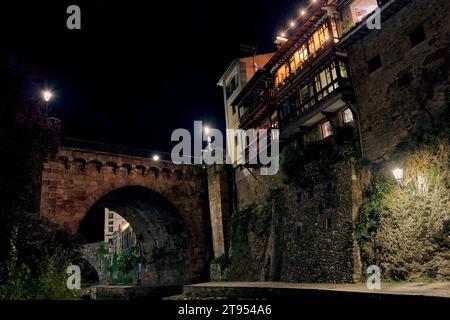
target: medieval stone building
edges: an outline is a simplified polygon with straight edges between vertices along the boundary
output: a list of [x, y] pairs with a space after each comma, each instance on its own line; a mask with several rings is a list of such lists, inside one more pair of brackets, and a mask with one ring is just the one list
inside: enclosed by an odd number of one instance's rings
[[[333, 161], [326, 166], [300, 159], [295, 163], [303, 165], [302, 171], [312, 173], [308, 180], [303, 172], [295, 184], [290, 183], [290, 177], [280, 173], [275, 176], [263, 176], [259, 174], [259, 165], [250, 164], [248, 159], [234, 169], [234, 179], [236, 202], [234, 217], [231, 221], [230, 241], [241, 242], [231, 249], [230, 255], [238, 255], [241, 262], [234, 262], [230, 270], [242, 278], [267, 280], [344, 282], [359, 281], [362, 277], [360, 246], [355, 238], [355, 229], [360, 209], [364, 199], [364, 188], [371, 174], [362, 170], [357, 158], [379, 164], [388, 161], [396, 147], [400, 143], [420, 125], [432, 127], [447, 102], [446, 97], [449, 88], [450, 4], [445, 0], [353, 0], [331, 1], [312, 1], [276, 40], [278, 50], [264, 66], [260, 68], [226, 107], [236, 109], [241, 129], [273, 130], [278, 128], [283, 147], [302, 153], [299, 158], [316, 157], [318, 161]], [[256, 140], [245, 143], [246, 138], [226, 137], [233, 141], [244, 141], [242, 153], [246, 155], [251, 147], [260, 145]], [[244, 234], [236, 237], [237, 228]], [[276, 201], [281, 194], [282, 201]]]

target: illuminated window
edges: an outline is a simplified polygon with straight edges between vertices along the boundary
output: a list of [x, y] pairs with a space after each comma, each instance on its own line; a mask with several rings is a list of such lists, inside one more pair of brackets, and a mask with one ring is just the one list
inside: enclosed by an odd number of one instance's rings
[[300, 91], [300, 102], [301, 104], [305, 104], [309, 99], [310, 97], [310, 93], [308, 85], [305, 85]]
[[321, 131], [322, 139], [324, 139], [332, 135], [332, 126], [330, 122], [328, 121], [320, 125]]
[[294, 55], [290, 57], [289, 62], [290, 66], [290, 70], [294, 73], [297, 68], [297, 65], [295, 57], [297, 56], [295, 55]]
[[299, 64], [302, 65], [308, 58], [308, 52], [307, 47], [305, 44], [301, 46], [297, 52], [297, 54], [299, 58]]
[[346, 124], [352, 122], [354, 120], [352, 111], [348, 108], [346, 109], [342, 112], [343, 123], [344, 122]]
[[361, 21], [374, 11], [378, 6], [377, 0], [354, 0], [350, 6], [353, 21], [357, 23], [361, 22]]
[[331, 17], [330, 19], [330, 23], [332, 31], [332, 36], [335, 42], [337, 43], [339, 40], [339, 34], [337, 28], [336, 22], [334, 18]]
[[336, 89], [337, 89], [339, 85], [337, 81], [335, 81], [336, 79], [336, 73], [334, 65], [334, 63], [332, 68], [328, 67], [315, 77], [315, 82], [316, 90], [318, 94], [317, 96], [319, 101], [321, 100]]
[[289, 66], [288, 64], [284, 64], [279, 68], [277, 72], [275, 82], [276, 80], [276, 85], [277, 87], [280, 86], [289, 75]]
[[315, 43], [313, 39], [313, 37], [311, 37], [307, 40], [309, 53], [311, 56], [312, 54], [313, 56], [316, 51], [316, 48]]
[[348, 78], [348, 74], [347, 67], [344, 62], [340, 61], [339, 60], [339, 65], [341, 77], [344, 78]]

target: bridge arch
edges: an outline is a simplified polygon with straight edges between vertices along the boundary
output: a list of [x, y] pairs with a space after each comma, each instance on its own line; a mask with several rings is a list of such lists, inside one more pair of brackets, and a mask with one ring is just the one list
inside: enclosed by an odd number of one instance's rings
[[190, 278], [191, 270], [190, 252], [191, 248], [191, 243], [187, 227], [174, 204], [159, 193], [143, 186], [133, 185], [119, 188], [107, 193], [98, 199], [86, 213], [81, 222], [77, 233], [81, 233], [89, 225], [84, 223], [89, 214], [102, 214], [101, 210], [90, 210], [94, 207], [107, 208], [118, 213], [130, 223], [143, 249], [143, 256], [146, 262], [144, 266], [142, 282], [147, 285], [178, 285], [188, 283]]
[[[181, 241], [185, 245], [183, 254], [178, 255], [187, 262], [180, 263], [181, 269], [170, 268], [175, 258], [161, 261], [169, 265], [164, 273], [158, 273], [154, 270], [148, 273], [148, 281], [167, 281], [171, 279], [193, 283], [207, 280], [209, 273], [208, 262], [212, 256], [211, 225], [210, 221], [206, 170], [200, 166], [177, 165], [164, 161], [154, 161], [150, 158], [144, 158], [64, 147], [60, 147], [58, 155], [45, 163], [42, 177], [40, 207], [41, 215], [72, 233], [77, 233], [83, 220], [90, 209], [97, 206], [103, 206], [122, 214], [136, 229], [136, 220], [142, 221], [143, 234], [149, 229], [161, 233], [160, 239], [167, 239], [171, 234], [176, 236], [171, 240], [166, 240], [167, 248], [173, 248], [175, 252], [181, 252]], [[148, 208], [148, 213], [158, 207], [161, 212], [153, 215], [160, 218], [160, 224], [153, 218], [149, 220], [138, 209], [138, 204]], [[168, 221], [172, 218], [181, 222], [182, 231], [179, 236], [170, 230], [163, 229], [168, 225], [175, 226]], [[148, 252], [154, 249], [150, 244], [144, 249]], [[162, 230], [158, 230], [156, 226], [161, 226]], [[57, 160], [62, 157], [65, 161]]]

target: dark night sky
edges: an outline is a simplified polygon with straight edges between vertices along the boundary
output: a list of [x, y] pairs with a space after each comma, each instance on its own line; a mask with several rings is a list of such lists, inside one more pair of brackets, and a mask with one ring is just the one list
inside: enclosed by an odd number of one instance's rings
[[[171, 149], [170, 134], [176, 128], [192, 129], [194, 120], [203, 120], [218, 128], [224, 128], [222, 93], [216, 83], [233, 59], [247, 54], [240, 51], [240, 44], [257, 45], [259, 54], [275, 50], [272, 40], [277, 31], [283, 28], [289, 19], [293, 17], [304, 1], [242, 0], [210, 1], [139, 1], [133, 0], [117, 2], [96, 0], [82, 1], [16, 1], [12, 5], [0, 4], [0, 28], [1, 46], [10, 49], [19, 57], [34, 64], [46, 77], [50, 86], [56, 93], [56, 98], [52, 105], [52, 112], [63, 120], [66, 136], [166, 151]], [[71, 4], [79, 4], [82, 12], [82, 31], [70, 31], [66, 29], [66, 7]]]

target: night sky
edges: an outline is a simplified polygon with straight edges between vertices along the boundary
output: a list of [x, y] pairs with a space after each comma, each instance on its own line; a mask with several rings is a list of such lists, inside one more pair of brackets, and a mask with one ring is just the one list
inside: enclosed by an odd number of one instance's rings
[[[224, 129], [223, 103], [221, 90], [217, 85], [218, 80], [234, 58], [250, 55], [240, 49], [240, 44], [257, 45], [259, 54], [274, 51], [273, 38], [298, 11], [303, 1], [244, 0], [208, 1], [139, 1], [133, 0], [117, 2], [96, 0], [80, 1], [14, 1], [13, 5], [0, 2], [0, 46], [10, 50], [21, 59], [30, 62], [45, 75], [50, 88], [55, 91], [56, 97], [51, 106], [51, 114], [62, 119], [66, 136], [71, 137], [163, 151], [169, 151], [173, 145], [170, 141], [171, 131], [177, 128], [193, 129], [193, 120], [202, 120], [214, 127]], [[71, 4], [78, 4], [81, 9], [82, 31], [66, 29], [66, 7]]]

